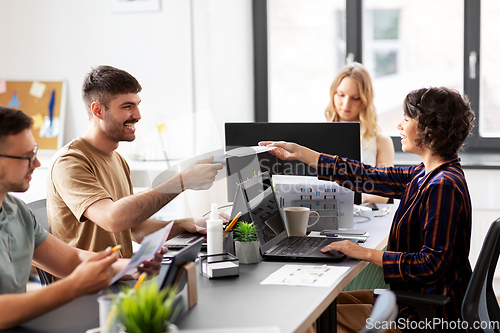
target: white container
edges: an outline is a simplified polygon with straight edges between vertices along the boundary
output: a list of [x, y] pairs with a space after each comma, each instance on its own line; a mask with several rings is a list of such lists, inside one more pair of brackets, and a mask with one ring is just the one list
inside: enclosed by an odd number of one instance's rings
[[223, 222], [219, 217], [217, 204], [213, 203], [211, 207], [211, 211], [210, 218], [206, 221], [207, 229], [207, 254], [210, 255], [215, 254], [219, 254], [223, 253]]

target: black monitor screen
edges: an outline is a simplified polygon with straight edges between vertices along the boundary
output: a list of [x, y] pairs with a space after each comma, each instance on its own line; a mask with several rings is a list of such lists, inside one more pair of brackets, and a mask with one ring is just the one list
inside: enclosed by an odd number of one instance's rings
[[[255, 146], [261, 141], [284, 141], [293, 142], [322, 153], [341, 156], [359, 161], [361, 159], [360, 126], [358, 122], [339, 123], [329, 122], [321, 123], [225, 123], [225, 145], [226, 151], [240, 147]], [[227, 159], [227, 168], [228, 200], [233, 202], [238, 184], [266, 171], [270, 174], [316, 176], [316, 169], [297, 161], [282, 161], [269, 153], [262, 153], [257, 155], [242, 157], [232, 157]], [[361, 203], [361, 194], [355, 193], [355, 203]]]

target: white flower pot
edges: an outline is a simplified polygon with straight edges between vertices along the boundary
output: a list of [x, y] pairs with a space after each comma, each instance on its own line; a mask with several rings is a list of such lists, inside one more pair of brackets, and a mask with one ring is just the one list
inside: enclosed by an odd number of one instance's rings
[[238, 258], [240, 264], [251, 264], [260, 262], [261, 258], [260, 253], [260, 241], [247, 242], [243, 242], [235, 241], [235, 251]]

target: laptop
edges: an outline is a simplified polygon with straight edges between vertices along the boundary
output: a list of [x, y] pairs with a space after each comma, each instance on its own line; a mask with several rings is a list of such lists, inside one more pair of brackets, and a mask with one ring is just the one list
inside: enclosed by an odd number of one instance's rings
[[[285, 226], [283, 212], [279, 209], [269, 173], [265, 172], [239, 184], [234, 201], [234, 207], [231, 215], [236, 215], [239, 211], [243, 211], [240, 219], [248, 222], [253, 221], [258, 230], [258, 235], [261, 245], [261, 254], [264, 259], [274, 260], [286, 260], [339, 261], [343, 259], [345, 255], [337, 251], [332, 251], [328, 253], [322, 253], [320, 250], [325, 246], [333, 242], [342, 240], [337, 238], [297, 236], [288, 237]], [[357, 243], [355, 239], [350, 241]]]

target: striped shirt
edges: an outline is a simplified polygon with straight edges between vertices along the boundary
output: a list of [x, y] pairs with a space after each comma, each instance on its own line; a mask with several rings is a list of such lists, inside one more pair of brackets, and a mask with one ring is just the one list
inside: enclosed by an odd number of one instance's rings
[[[471, 202], [464, 174], [458, 157], [446, 158], [434, 169], [426, 175], [423, 163], [416, 166], [404, 167], [375, 168], [356, 161], [341, 158], [337, 156], [321, 155], [318, 162], [318, 178], [326, 180], [335, 180], [340, 184], [355, 190], [393, 198], [401, 200], [392, 224], [387, 249], [383, 255], [383, 266], [384, 278], [393, 290], [404, 290], [444, 295], [448, 295], [452, 301], [439, 316], [449, 321], [459, 319], [462, 300], [472, 273], [468, 258], [470, 247], [471, 221]], [[409, 318], [417, 314], [411, 309], [404, 305], [400, 307], [399, 317]]]

